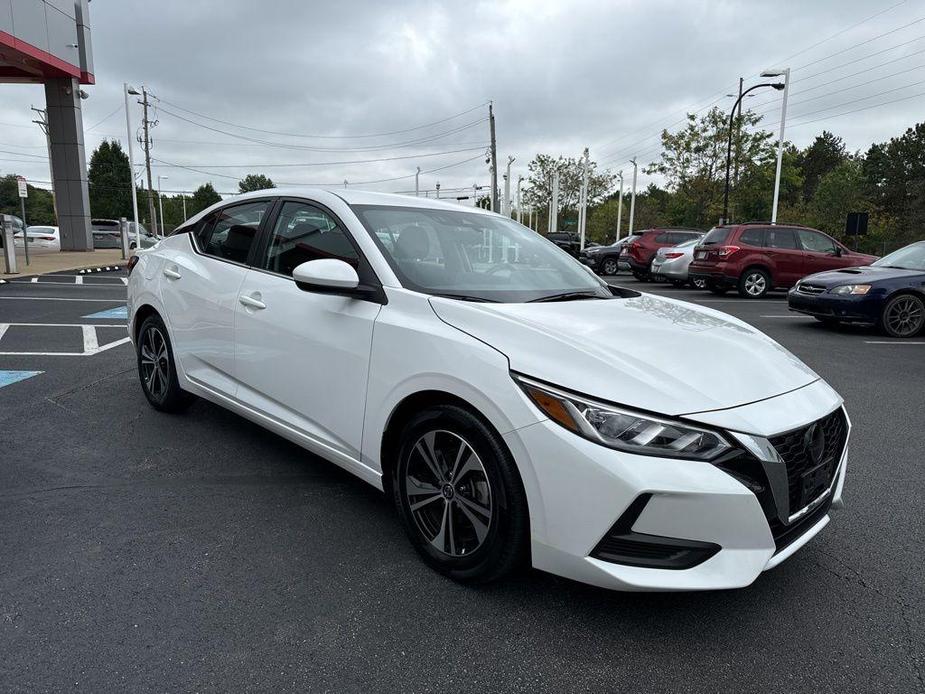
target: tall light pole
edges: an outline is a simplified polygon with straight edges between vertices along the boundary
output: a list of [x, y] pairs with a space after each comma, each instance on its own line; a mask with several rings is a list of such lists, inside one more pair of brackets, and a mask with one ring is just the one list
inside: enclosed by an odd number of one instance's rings
[[182, 210], [184, 222], [187, 218], [186, 195], [184, 190], [181, 192], [182, 206]]
[[[739, 107], [743, 98], [750, 92], [760, 88], [769, 87], [773, 88], [777, 90], [785, 89], [785, 85], [781, 83], [762, 83], [751, 87], [743, 92], [740, 93], [730, 112], [729, 121], [727, 131], [727, 151], [725, 171], [725, 180], [723, 206], [723, 213], [719, 224], [726, 224], [729, 220], [729, 214], [728, 209], [729, 201], [730, 179], [733, 126], [737, 108]], [[776, 212], [777, 189], [775, 186], [775, 210]], [[780, 173], [780, 160], [778, 157], [778, 178]], [[772, 224], [774, 219], [772, 216]]]
[[582, 177], [579, 200], [579, 226], [580, 248], [583, 252], [585, 246], [587, 203], [588, 174], [589, 168], [589, 151], [587, 147], [584, 150], [582, 160]]
[[771, 223], [776, 224], [781, 174], [783, 149], [784, 145], [785, 125], [790, 82], [789, 78], [790, 74], [790, 67], [779, 70], [772, 70], [761, 72], [761, 77], [776, 77], [783, 76], [784, 80], [779, 137], [776, 167], [775, 182], [772, 209]]
[[161, 180], [170, 178], [166, 175], [158, 175], [157, 177], [158, 187], [157, 192], [158, 198], [158, 202], [160, 214], [160, 229], [161, 235], [165, 235], [164, 219], [161, 189]]
[[630, 209], [629, 220], [628, 235], [632, 235], [634, 228], [634, 220], [635, 204], [637, 180], [638, 167], [636, 159], [635, 157], [629, 162], [633, 164], [633, 172]]
[[624, 178], [621, 170], [617, 173], [620, 183], [618, 205], [618, 215], [617, 224], [616, 241], [619, 241], [621, 232], [622, 214], [623, 186], [624, 188]]
[[511, 165], [515, 160], [515, 156], [508, 156], [505, 176], [504, 174], [505, 186], [504, 199], [502, 207], [502, 214], [510, 219], [511, 213], [511, 182], [510, 177]]
[[519, 175], [517, 180], [516, 193], [517, 215], [517, 222], [522, 224], [522, 212], [521, 189], [521, 184], [523, 179], [523, 175]]
[[419, 166], [416, 168], [415, 179], [415, 196], [419, 198], [419, 177], [421, 170]]
[[551, 197], [549, 203], [548, 226], [548, 233], [553, 233], [558, 231], [557, 226], [558, 203], [559, 191], [559, 172], [555, 171], [553, 174], [551, 188]]
[[132, 136], [128, 95], [140, 95], [136, 89], [124, 82], [123, 87], [125, 106], [125, 111], [127, 135], [126, 139], [130, 166], [130, 182], [133, 210], [133, 217], [135, 234], [136, 248], [141, 249], [138, 209], [137, 192], [135, 181], [135, 177]]

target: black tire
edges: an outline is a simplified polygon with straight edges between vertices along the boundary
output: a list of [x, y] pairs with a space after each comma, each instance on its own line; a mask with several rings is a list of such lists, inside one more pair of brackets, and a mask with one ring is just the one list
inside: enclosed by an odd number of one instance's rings
[[[402, 430], [398, 460], [393, 471], [393, 499], [409, 538], [428, 566], [457, 581], [478, 584], [497, 580], [526, 564], [529, 554], [529, 519], [526, 498], [516, 466], [501, 438], [481, 420], [463, 408], [449, 405], [430, 408], [415, 415]], [[474, 457], [461, 453], [460, 442], [468, 446]], [[434, 456], [423, 455], [430, 449]], [[436, 463], [436, 470], [428, 461]]]
[[136, 350], [139, 379], [143, 391], [150, 405], [159, 411], [174, 413], [184, 411], [193, 400], [193, 396], [180, 388], [177, 377], [174, 358], [168, 332], [160, 316], [153, 314], [145, 319], [138, 332]]
[[725, 295], [729, 289], [725, 286], [722, 286], [711, 280], [707, 280], [706, 285], [706, 289], [712, 293], [716, 295]]
[[671, 280], [671, 283], [673, 287], [678, 288], [683, 288], [685, 287], [687, 283], [685, 281], [681, 280]]
[[880, 317], [879, 328], [886, 334], [895, 338], [910, 338], [920, 333], [925, 327], [925, 300], [919, 296], [909, 293], [896, 295], [886, 303]]
[[738, 283], [738, 294], [744, 298], [757, 299], [765, 297], [772, 287], [772, 283], [771, 278], [768, 272], [760, 268], [748, 268], [740, 277]]
[[606, 276], [617, 275], [619, 271], [618, 261], [612, 257], [605, 257], [601, 263], [601, 274]]
[[702, 290], [707, 289], [707, 280], [699, 278], [695, 278], [690, 280], [690, 284], [693, 288]]

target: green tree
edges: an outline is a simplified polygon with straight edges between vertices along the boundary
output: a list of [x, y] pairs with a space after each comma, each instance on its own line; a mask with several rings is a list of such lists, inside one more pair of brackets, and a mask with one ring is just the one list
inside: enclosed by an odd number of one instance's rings
[[194, 192], [189, 205], [188, 215], [191, 216], [204, 209], [222, 200], [221, 196], [217, 193], [210, 181], [209, 182], [199, 186]]
[[[26, 225], [53, 225], [57, 223], [55, 218], [53, 198], [49, 191], [27, 184], [27, 191], [28, 195], [25, 202], [26, 210]], [[0, 178], [0, 213], [13, 215], [19, 218], [22, 214], [20, 199], [18, 195], [18, 186], [16, 174], [10, 174]]]
[[238, 186], [241, 193], [269, 189], [276, 187], [270, 178], [262, 174], [249, 174], [239, 181]]
[[878, 223], [883, 227], [883, 235], [891, 247], [921, 238], [925, 222], [925, 123], [919, 123], [898, 137], [893, 138], [887, 143], [872, 145], [868, 151], [862, 166], [865, 190], [875, 209]]
[[88, 168], [89, 201], [92, 216], [96, 217], [116, 219], [121, 217], [132, 218], [131, 183], [132, 177], [128, 158], [117, 141], [103, 140], [92, 154]]
[[843, 237], [847, 213], [868, 210], [868, 203], [864, 194], [864, 185], [861, 162], [855, 159], [847, 159], [821, 177], [812, 200], [807, 204], [805, 218], [807, 224], [837, 237]]
[[[524, 204], [540, 210], [547, 210], [551, 199], [553, 174], [558, 170], [559, 176], [559, 220], [569, 215], [576, 216], [582, 179], [582, 163], [577, 158], [554, 157], [539, 153], [528, 165], [527, 189], [523, 191]], [[588, 201], [589, 207], [602, 199], [612, 188], [615, 177], [609, 170], [598, 172], [596, 163], [590, 160], [588, 179]]]
[[849, 156], [842, 139], [827, 131], [823, 131], [821, 135], [817, 136], [812, 144], [802, 151], [798, 159], [798, 163], [802, 171], [803, 182], [802, 189], [802, 197], [805, 202], [813, 198], [822, 178], [847, 160]]

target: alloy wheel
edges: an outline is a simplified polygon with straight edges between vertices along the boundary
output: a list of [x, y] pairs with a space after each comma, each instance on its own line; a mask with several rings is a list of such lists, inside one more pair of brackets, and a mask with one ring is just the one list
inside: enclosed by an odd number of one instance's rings
[[616, 275], [618, 271], [617, 263], [612, 259], [606, 259], [603, 264], [603, 275]]
[[889, 332], [898, 337], [910, 337], [916, 334], [925, 325], [925, 307], [920, 299], [910, 295], [896, 298], [888, 305], [884, 321]]
[[157, 326], [150, 326], [144, 332], [141, 343], [141, 359], [142, 379], [149, 394], [157, 401], [162, 401], [166, 394], [169, 384], [170, 367], [166, 339]]
[[762, 296], [765, 293], [767, 286], [766, 278], [763, 274], [755, 272], [756, 273], [751, 273], [746, 277], [744, 285], [746, 293], [754, 297]]
[[446, 430], [432, 430], [421, 436], [411, 449], [405, 474], [404, 486], [409, 509], [418, 529], [427, 542], [439, 552], [454, 557], [469, 556], [485, 543], [492, 521], [492, 494], [485, 468], [470, 444], [457, 434]]
[[697, 289], [706, 289], [707, 285], [706, 279], [698, 278], [692, 280], [692, 285]]

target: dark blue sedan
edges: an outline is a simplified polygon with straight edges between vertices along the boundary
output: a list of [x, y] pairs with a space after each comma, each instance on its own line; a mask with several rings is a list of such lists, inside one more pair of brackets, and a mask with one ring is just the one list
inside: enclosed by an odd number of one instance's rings
[[852, 267], [818, 273], [803, 278], [788, 293], [789, 310], [811, 315], [827, 325], [849, 323], [876, 326], [890, 336], [902, 338], [912, 337], [922, 332], [925, 327], [925, 241], [919, 241], [896, 251], [876, 261], [869, 266]]

